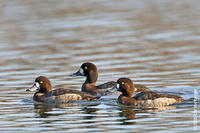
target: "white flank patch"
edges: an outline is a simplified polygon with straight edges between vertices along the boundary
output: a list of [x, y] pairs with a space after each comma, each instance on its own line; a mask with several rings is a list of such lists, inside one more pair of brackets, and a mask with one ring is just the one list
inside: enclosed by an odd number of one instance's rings
[[70, 101], [77, 100], [82, 100], [82, 97], [80, 95], [76, 94], [62, 94], [64, 95], [54, 96], [48, 97], [47, 102], [50, 103], [66, 103]]
[[159, 107], [166, 106], [172, 104], [173, 104], [177, 101], [173, 98], [156, 98], [158, 99], [150, 100], [138, 100], [137, 103], [138, 101], [138, 106], [151, 107]]

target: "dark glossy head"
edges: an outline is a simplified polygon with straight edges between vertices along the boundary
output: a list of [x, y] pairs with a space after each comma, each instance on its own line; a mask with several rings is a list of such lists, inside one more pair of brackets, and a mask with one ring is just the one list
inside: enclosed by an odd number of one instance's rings
[[80, 68], [77, 72], [71, 75], [72, 76], [86, 76], [87, 77], [86, 81], [90, 82], [88, 83], [93, 83], [97, 81], [98, 75], [98, 71], [96, 66], [92, 63], [83, 63]]
[[35, 82], [32, 87], [26, 90], [27, 91], [36, 91], [42, 93], [46, 93], [51, 91], [52, 89], [51, 83], [50, 82], [47, 77], [41, 76], [40, 76], [36, 78], [35, 81]]
[[132, 97], [133, 96], [135, 91], [137, 90], [134, 85], [132, 81], [128, 78], [119, 78], [117, 81], [117, 85], [116, 83], [115, 88], [117, 88], [117, 92], [118, 91], [122, 92], [122, 95]]

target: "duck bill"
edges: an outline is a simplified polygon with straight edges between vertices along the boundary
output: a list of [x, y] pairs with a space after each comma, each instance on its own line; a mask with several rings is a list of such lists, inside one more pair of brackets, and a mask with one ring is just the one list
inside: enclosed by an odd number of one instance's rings
[[84, 76], [83, 69], [81, 67], [79, 70], [71, 75], [69, 75], [73, 77], [80, 76]]
[[30, 88], [25, 91], [36, 91], [40, 89], [36, 86], [36, 85], [35, 83], [31, 88]]
[[114, 88], [107, 90], [110, 92], [120, 91], [119, 90], [119, 84], [116, 83], [113, 87]]

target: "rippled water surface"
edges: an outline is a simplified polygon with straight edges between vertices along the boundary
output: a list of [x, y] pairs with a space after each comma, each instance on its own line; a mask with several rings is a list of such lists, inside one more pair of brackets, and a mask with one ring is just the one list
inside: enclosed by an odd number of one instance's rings
[[[163, 1], [159, 0], [139, 0], [141, 1], [127, 0], [120, 1], [118, 0], [72, 0], [58, 0], [60, 1], [47, 0], [43, 1], [39, 0], [1, 0], [0, 5], [0, 88], [0, 132], [57, 132], [156, 132], [199, 132], [200, 128], [200, 104], [195, 100], [199, 99], [200, 67], [200, 2], [197, 0], [184, 0], [180, 1], [168, 0]], [[153, 90], [182, 96], [186, 99], [185, 103], [163, 108], [148, 110], [140, 110], [121, 106], [116, 103], [117, 95], [102, 97], [99, 101], [78, 103], [53, 106], [41, 105], [33, 105], [32, 98], [33, 93], [29, 93], [24, 91], [31, 86], [37, 76], [41, 75], [48, 76], [55, 88], [60, 87], [79, 90], [85, 78], [83, 77], [72, 78], [69, 75], [78, 70], [81, 63], [90, 61], [96, 64], [99, 70], [99, 75], [98, 84], [112, 80], [116, 80], [120, 77], [129, 77], [136, 83], [144, 84]]]

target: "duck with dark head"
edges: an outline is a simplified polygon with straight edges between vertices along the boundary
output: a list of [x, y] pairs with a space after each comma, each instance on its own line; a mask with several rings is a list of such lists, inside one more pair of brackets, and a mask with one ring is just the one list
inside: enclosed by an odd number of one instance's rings
[[[116, 91], [111, 93], [111, 92], [107, 91], [110, 89], [116, 84], [115, 81], [110, 81], [100, 85], [96, 85], [96, 84], [98, 77], [98, 71], [96, 65], [92, 63], [88, 62], [87, 63], [83, 63], [80, 68], [77, 72], [71, 75], [72, 76], [85, 76], [86, 78], [86, 79], [81, 88], [81, 91], [89, 93], [93, 95], [101, 95], [101, 96], [105, 95], [116, 94], [121, 94]], [[143, 85], [138, 84], [134, 86], [136, 87], [138, 92], [143, 91], [149, 91], [151, 90]]]
[[26, 90], [27, 91], [36, 91], [33, 97], [33, 100], [37, 102], [52, 103], [67, 103], [71, 101], [82, 100], [95, 100], [99, 98], [100, 97], [96, 97], [84, 92], [76, 90], [73, 90], [60, 88], [52, 90], [52, 86], [51, 83], [47, 77], [43, 76], [40, 76], [35, 79], [35, 82], [32, 87]]
[[134, 85], [132, 81], [128, 78], [120, 78], [117, 80], [117, 84], [112, 88], [115, 89], [116, 89], [122, 93], [118, 98], [118, 102], [121, 104], [128, 105], [137, 106], [154, 108], [159, 107], [171, 105], [171, 104], [183, 102], [184, 100], [182, 97], [174, 95], [159, 93], [151, 91], [143, 92], [139, 93], [136, 95], [134, 95], [134, 93], [137, 89]]
[[85, 76], [86, 78], [85, 82], [82, 84], [81, 91], [89, 93], [96, 96], [97, 95], [107, 95], [111, 93], [106, 91], [106, 90], [111, 89], [115, 84], [115, 82], [113, 81], [107, 82], [103, 84], [97, 86], [96, 84], [98, 77], [98, 71], [96, 65], [92, 64], [94, 63], [83, 63], [80, 68], [77, 72], [71, 75], [71, 76], [75, 77], [73, 76]]

